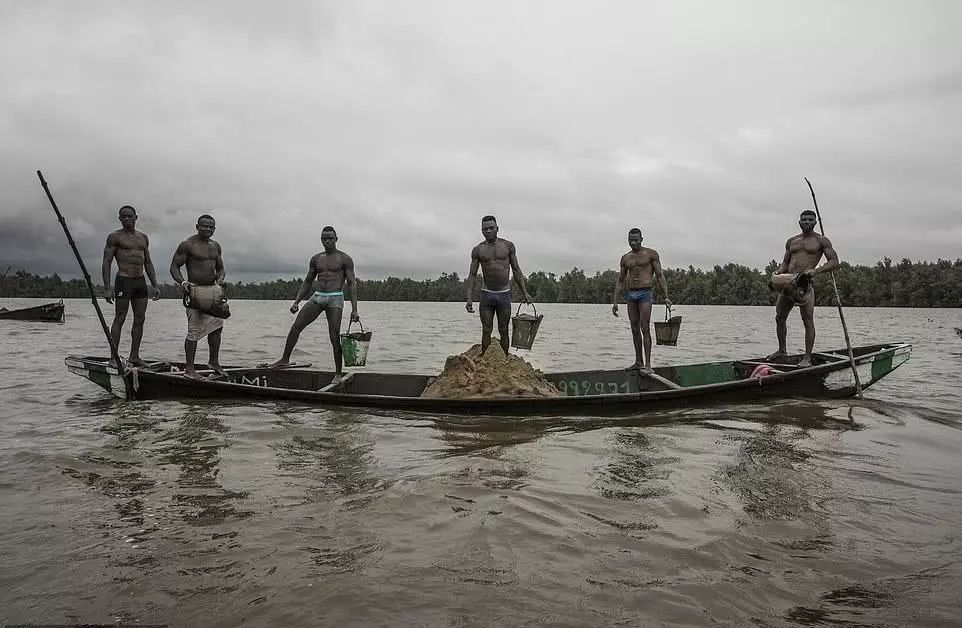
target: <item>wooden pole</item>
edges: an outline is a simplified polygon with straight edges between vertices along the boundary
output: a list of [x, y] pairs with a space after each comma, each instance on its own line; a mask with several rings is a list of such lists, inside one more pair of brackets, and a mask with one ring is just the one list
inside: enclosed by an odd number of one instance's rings
[[92, 303], [96, 311], [109, 346], [111, 355], [120, 373], [125, 385], [125, 394], [128, 400], [133, 398], [131, 388], [125, 373], [124, 363], [120, 359], [117, 347], [111, 337], [110, 332], [96, 296], [90, 276], [62, 214], [59, 209], [40, 170], [38, 170], [37, 174], [49, 201], [61, 225], [83, 273], [90, 295]]
[[[838, 311], [841, 323], [852, 370], [854, 376], [856, 388], [856, 397], [862, 400], [862, 388], [855, 361], [849, 334], [846, 323], [838, 290], [834, 271], [830, 271], [830, 275], [833, 288], [835, 294]], [[825, 232], [814, 190], [811, 183], [806, 176], [805, 180], [810, 190], [820, 230], [823, 236], [825, 236]]]

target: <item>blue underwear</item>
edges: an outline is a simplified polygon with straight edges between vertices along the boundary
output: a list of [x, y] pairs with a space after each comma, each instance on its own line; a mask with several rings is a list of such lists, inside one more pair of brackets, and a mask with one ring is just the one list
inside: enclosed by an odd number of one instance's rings
[[344, 300], [343, 291], [323, 292], [317, 291], [310, 297], [309, 301], [319, 306], [323, 309], [328, 307], [344, 309]]
[[653, 303], [653, 294], [650, 288], [641, 289], [629, 290], [626, 294], [626, 301], [637, 303]]
[[506, 308], [510, 310], [511, 306], [511, 294], [510, 290], [494, 292], [486, 289], [482, 289], [480, 297], [479, 306], [482, 309], [489, 309], [496, 310]]

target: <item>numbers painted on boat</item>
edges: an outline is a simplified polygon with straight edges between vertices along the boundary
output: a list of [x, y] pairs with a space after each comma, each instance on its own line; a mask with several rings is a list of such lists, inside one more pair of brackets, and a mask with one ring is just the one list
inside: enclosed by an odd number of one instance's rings
[[573, 380], [559, 380], [556, 384], [557, 388], [569, 396], [579, 396], [609, 394], [626, 393], [630, 392], [629, 384], [627, 381], [619, 382], [605, 382], [571, 379]]

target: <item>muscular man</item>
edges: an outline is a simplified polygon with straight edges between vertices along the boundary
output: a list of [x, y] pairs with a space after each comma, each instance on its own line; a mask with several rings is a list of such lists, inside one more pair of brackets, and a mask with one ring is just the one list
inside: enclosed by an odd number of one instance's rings
[[531, 303], [531, 298], [526, 288], [525, 279], [517, 259], [515, 245], [511, 242], [497, 237], [498, 227], [495, 216], [483, 216], [481, 223], [481, 232], [485, 239], [472, 249], [467, 285], [466, 312], [473, 313], [473, 293], [479, 266], [482, 272], [483, 284], [479, 305], [479, 313], [482, 325], [482, 336], [481, 349], [482, 355], [490, 344], [494, 317], [497, 316], [500, 344], [506, 355], [509, 349], [508, 325], [511, 313], [511, 303], [510, 280], [512, 276], [522, 292], [523, 303]]
[[[351, 322], [358, 322], [356, 280], [353, 260], [349, 255], [336, 248], [337, 234], [333, 226], [325, 226], [321, 233], [321, 243], [324, 250], [310, 258], [307, 274], [290, 309], [292, 313], [298, 314], [289, 332], [282, 357], [269, 366], [275, 368], [289, 365], [291, 355], [302, 331], [319, 317], [321, 312], [325, 312], [336, 371], [334, 381], [340, 380], [342, 372], [342, 352], [339, 335], [344, 304], [343, 286], [350, 286], [352, 310], [350, 317]], [[314, 292], [302, 309], [298, 304], [307, 297], [316, 278], [319, 290]]]
[[[805, 275], [809, 281], [795, 283], [801, 287], [790, 296], [784, 293], [779, 294], [776, 303], [776, 331], [778, 343], [778, 350], [767, 357], [770, 361], [786, 356], [787, 317], [797, 303], [805, 329], [805, 354], [799, 366], [810, 366], [815, 339], [814, 312], [815, 294], [810, 280], [817, 274], [833, 271], [838, 265], [838, 258], [830, 240], [814, 231], [817, 221], [816, 211], [806, 210], [801, 212], [799, 222], [801, 233], [791, 237], [786, 242], [783, 261], [775, 274], [789, 273]], [[816, 266], [824, 254], [826, 261], [820, 268]]]
[[[205, 214], [199, 217], [196, 225], [197, 233], [189, 237], [178, 245], [171, 262], [170, 275], [181, 287], [190, 304], [186, 311], [188, 322], [188, 330], [184, 345], [186, 358], [185, 374], [190, 377], [198, 377], [194, 364], [197, 342], [207, 336], [209, 349], [209, 366], [219, 375], [227, 375], [219, 363], [219, 351], [224, 319], [209, 313], [212, 305], [218, 305], [223, 296], [222, 284], [225, 274], [221, 245], [211, 239], [215, 229], [215, 221], [212, 216]], [[183, 278], [180, 268], [186, 264], [187, 270], [187, 281]]]
[[[115, 304], [115, 311], [110, 333], [114, 345], [119, 348], [121, 332], [129, 309], [133, 309], [133, 321], [131, 331], [131, 344], [128, 362], [134, 366], [146, 366], [139, 353], [143, 333], [148, 297], [157, 300], [160, 296], [154, 267], [149, 252], [149, 239], [147, 235], [134, 229], [138, 217], [134, 207], [126, 205], [119, 209], [119, 218], [122, 228], [108, 235], [103, 255], [102, 270], [105, 301]], [[113, 285], [109, 282], [113, 259], [117, 262], [117, 274]], [[151, 285], [149, 289], [144, 277], [145, 271]]]
[[615, 288], [613, 298], [612, 314], [618, 317], [618, 300], [624, 290], [635, 354], [635, 362], [625, 370], [651, 370], [651, 352], [652, 348], [650, 318], [653, 300], [652, 286], [653, 276], [657, 278], [665, 298], [666, 305], [670, 306], [667, 283], [663, 273], [658, 252], [653, 249], [642, 246], [642, 234], [639, 228], [632, 228], [628, 233], [627, 239], [631, 250], [620, 258], [620, 271]]

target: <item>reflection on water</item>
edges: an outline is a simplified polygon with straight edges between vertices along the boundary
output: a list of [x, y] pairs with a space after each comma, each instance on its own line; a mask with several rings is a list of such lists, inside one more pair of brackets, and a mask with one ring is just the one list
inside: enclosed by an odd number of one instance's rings
[[283, 477], [288, 477], [307, 487], [304, 498], [307, 502], [325, 502], [341, 498], [345, 507], [361, 508], [368, 505], [384, 491], [388, 484], [376, 474], [377, 460], [374, 450], [375, 440], [362, 419], [346, 413], [331, 412], [325, 414], [318, 424], [306, 425], [291, 424], [291, 436], [272, 445], [277, 458], [277, 466]]
[[732, 435], [728, 437], [737, 443], [737, 453], [734, 462], [723, 469], [723, 475], [733, 491], [743, 503], [745, 513], [761, 519], [794, 519], [812, 511], [815, 499], [827, 495], [827, 487], [818, 485], [823, 481], [814, 466], [809, 463], [810, 453], [798, 445], [808, 437], [807, 431], [770, 424], [760, 431]]
[[298, 548], [310, 562], [307, 572], [315, 576], [362, 572], [365, 567], [375, 564], [383, 548], [383, 541], [362, 523], [353, 519], [353, 513], [373, 507], [390, 485], [379, 473], [379, 463], [375, 450], [375, 440], [363, 418], [346, 412], [308, 413], [309, 420], [302, 420], [291, 415], [282, 415], [282, 423], [289, 431], [290, 436], [273, 444], [279, 476], [298, 488], [301, 498], [288, 506], [303, 514], [289, 527]]
[[[943, 626], [958, 625], [958, 617], [950, 610], [946, 611], [932, 606], [924, 607], [933, 593], [941, 594], [946, 582], [958, 581], [959, 571], [957, 565], [947, 564], [936, 568], [898, 578], [873, 580], [869, 582], [849, 585], [830, 590], [820, 595], [815, 606], [795, 606], [785, 613], [785, 619], [794, 624], [804, 626], [840, 626], [864, 628], [887, 628], [891, 626]], [[925, 616], [933, 617], [927, 621], [919, 618], [919, 609], [925, 607]]]
[[608, 437], [610, 445], [606, 452], [605, 461], [596, 471], [597, 475], [595, 486], [601, 495], [607, 498], [630, 501], [666, 496], [670, 492], [666, 481], [671, 473], [672, 467], [680, 461], [678, 457], [658, 455], [659, 451], [651, 437], [640, 429], [620, 429], [612, 431]]
[[557, 420], [514, 422], [489, 418], [467, 422], [460, 421], [455, 422], [454, 417], [437, 419], [433, 424], [435, 431], [434, 435], [444, 446], [439, 455], [446, 457], [452, 457], [476, 455], [488, 458], [497, 458], [508, 448], [518, 445], [535, 441], [550, 433], [561, 429]]
[[240, 519], [251, 516], [254, 512], [237, 508], [237, 502], [248, 498], [249, 492], [225, 489], [219, 481], [221, 450], [230, 447], [229, 431], [213, 408], [203, 405], [191, 405], [181, 416], [173, 428], [160, 435], [154, 449], [158, 457], [158, 464], [176, 465], [179, 469], [179, 475], [176, 481], [176, 491], [171, 497], [184, 520], [194, 525], [209, 525], [223, 523], [227, 518]]

